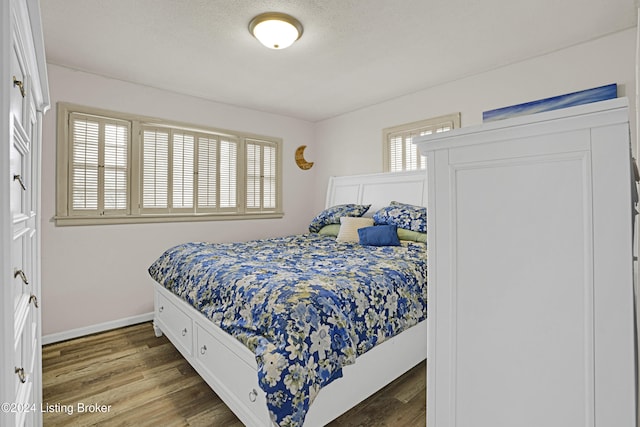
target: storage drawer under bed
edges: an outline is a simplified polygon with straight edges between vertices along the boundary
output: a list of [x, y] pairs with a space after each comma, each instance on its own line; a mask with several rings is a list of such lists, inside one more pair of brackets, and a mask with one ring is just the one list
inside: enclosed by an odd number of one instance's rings
[[172, 295], [165, 289], [156, 284], [155, 299], [155, 324], [157, 337], [164, 333], [207, 383], [241, 420], [246, 425], [252, 427], [271, 425], [266, 403], [265, 393], [259, 388], [254, 355], [238, 341], [212, 324], [200, 313]]
[[[256, 367], [248, 365], [243, 359], [226, 344], [214, 336], [196, 323], [195, 329], [196, 333], [196, 369], [206, 371], [200, 373], [207, 382], [215, 382], [212, 386], [223, 400], [238, 414], [238, 410], [244, 412], [246, 416], [253, 418], [252, 422], [242, 419], [247, 425], [261, 425], [269, 419], [264, 392], [259, 388]], [[223, 365], [226, 369], [214, 369]], [[246, 413], [247, 408], [252, 414]]]
[[193, 355], [193, 323], [190, 317], [179, 308], [160, 293], [156, 291], [156, 318], [160, 321], [163, 332], [175, 339], [174, 345], [180, 346], [180, 350], [189, 355]]

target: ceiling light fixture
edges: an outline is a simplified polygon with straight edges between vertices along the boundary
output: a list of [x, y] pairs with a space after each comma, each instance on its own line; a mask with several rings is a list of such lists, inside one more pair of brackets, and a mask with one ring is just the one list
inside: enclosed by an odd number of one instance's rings
[[283, 49], [289, 46], [299, 39], [303, 32], [303, 28], [300, 22], [292, 16], [283, 13], [273, 12], [267, 12], [254, 17], [249, 24], [249, 32], [265, 46], [272, 49]]

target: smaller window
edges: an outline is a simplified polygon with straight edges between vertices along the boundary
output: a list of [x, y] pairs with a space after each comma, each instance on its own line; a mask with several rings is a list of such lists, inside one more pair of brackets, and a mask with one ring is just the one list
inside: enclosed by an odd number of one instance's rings
[[410, 170], [425, 169], [426, 165], [425, 157], [420, 155], [416, 145], [412, 143], [414, 137], [435, 133], [444, 132], [460, 127], [460, 112], [448, 115], [383, 129], [383, 147], [384, 170], [393, 172]]

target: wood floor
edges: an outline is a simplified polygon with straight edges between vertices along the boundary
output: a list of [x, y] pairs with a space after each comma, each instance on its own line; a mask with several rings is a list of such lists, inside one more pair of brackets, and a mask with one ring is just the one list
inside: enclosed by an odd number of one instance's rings
[[[164, 337], [156, 338], [150, 322], [137, 325], [60, 343], [48, 345], [43, 348], [43, 410], [43, 423], [45, 427], [66, 426], [185, 426], [238, 427], [243, 425]], [[403, 376], [331, 423], [330, 427], [363, 426], [418, 427], [426, 425], [426, 391], [425, 387], [426, 369], [425, 363], [421, 363]]]

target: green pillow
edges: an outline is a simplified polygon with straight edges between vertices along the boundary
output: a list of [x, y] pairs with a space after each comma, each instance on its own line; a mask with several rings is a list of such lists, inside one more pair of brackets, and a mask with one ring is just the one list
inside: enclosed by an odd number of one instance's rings
[[319, 230], [318, 234], [322, 235], [326, 235], [330, 236], [337, 237], [338, 234], [340, 229], [340, 224], [328, 224], [330, 225], [326, 225]]
[[401, 228], [397, 228], [397, 233], [400, 240], [406, 240], [418, 242], [427, 243], [427, 234], [425, 233], [410, 230]]

